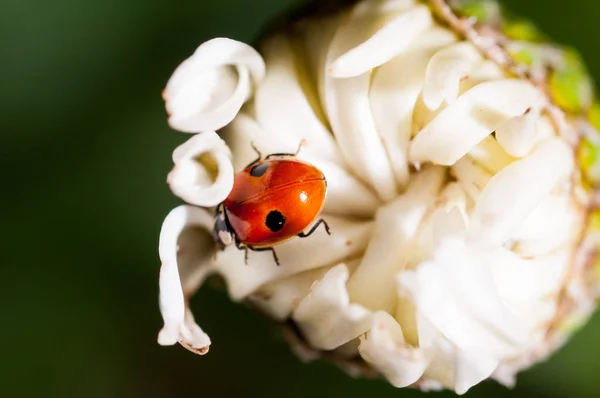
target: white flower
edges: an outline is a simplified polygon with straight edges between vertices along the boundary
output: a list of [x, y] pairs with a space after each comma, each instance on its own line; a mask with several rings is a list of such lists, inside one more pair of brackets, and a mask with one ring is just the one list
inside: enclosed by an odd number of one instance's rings
[[197, 133], [209, 130], [216, 130], [226, 125], [233, 119], [252, 92], [252, 85], [261, 81], [264, 76], [265, 67], [262, 59], [258, 53], [248, 45], [225, 38], [217, 38], [209, 41], [201, 45], [192, 56], [182, 63], [173, 74], [166, 87], [163, 94], [169, 116], [169, 124], [175, 129], [190, 133]]
[[[365, 0], [334, 15], [300, 20], [260, 42], [259, 54], [242, 43], [220, 38], [204, 44], [176, 70], [164, 93], [172, 127], [182, 131], [199, 133], [175, 150], [168, 181], [174, 193], [193, 206], [214, 207], [231, 192], [233, 176], [256, 157], [252, 143], [264, 153], [294, 152], [300, 142], [306, 143], [297, 156], [322, 170], [328, 181], [328, 194], [323, 212], [333, 234], [318, 230], [307, 239], [292, 239], [275, 247], [282, 266], [275, 266], [270, 253], [251, 252], [246, 266], [243, 252], [232, 246], [218, 252], [210, 234], [215, 219], [210, 209], [184, 205], [174, 209], [164, 221], [159, 246], [161, 260], [160, 303], [165, 325], [158, 336], [160, 345], [179, 343], [198, 353], [206, 354], [211, 341], [195, 322], [186, 303], [209, 274], [221, 274], [233, 301], [247, 300], [278, 321], [292, 321], [310, 349], [341, 362], [359, 359], [398, 387], [449, 388], [460, 394], [490, 376], [510, 386], [517, 372], [548, 356], [568, 336], [564, 325], [583, 321], [590, 312], [597, 291], [586, 278], [594, 234], [583, 239], [592, 193], [585, 189], [571, 139], [578, 136], [573, 119], [557, 108], [544, 90], [526, 75], [508, 74], [499, 55], [468, 24], [464, 24], [440, 1], [431, 1], [449, 25], [443, 25], [432, 16], [432, 8], [414, 0]], [[464, 33], [470, 40], [463, 40], [454, 30]]]
[[167, 180], [174, 194], [180, 197], [189, 203], [199, 206], [215, 206], [230, 192], [233, 186], [233, 167], [231, 163], [231, 153], [225, 142], [214, 131], [208, 131], [200, 135], [193, 136], [173, 152], [172, 158], [175, 166], [169, 174]]

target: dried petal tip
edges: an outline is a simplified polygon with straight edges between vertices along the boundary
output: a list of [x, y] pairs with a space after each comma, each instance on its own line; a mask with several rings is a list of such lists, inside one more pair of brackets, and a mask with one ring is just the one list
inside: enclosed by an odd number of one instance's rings
[[163, 93], [171, 127], [177, 130], [190, 133], [198, 133], [204, 131], [217, 130], [228, 124], [235, 116], [252, 93], [252, 87], [263, 79], [265, 71], [265, 66], [261, 56], [251, 47], [243, 43], [224, 38], [217, 38], [200, 45], [193, 55], [182, 63], [175, 71], [171, 77]]

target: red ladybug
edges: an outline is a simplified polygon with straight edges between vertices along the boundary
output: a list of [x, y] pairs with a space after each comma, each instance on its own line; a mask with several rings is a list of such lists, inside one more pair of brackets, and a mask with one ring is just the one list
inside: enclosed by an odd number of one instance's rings
[[235, 176], [233, 187], [227, 198], [217, 207], [215, 224], [212, 232], [213, 238], [221, 250], [228, 244], [235, 243], [237, 248], [245, 251], [245, 259], [247, 263], [248, 250], [257, 251], [271, 251], [278, 266], [279, 260], [273, 246], [296, 236], [304, 238], [312, 234], [321, 223], [330, 235], [330, 231], [326, 222], [321, 218], [305, 233], [304, 231], [318, 216], [324, 204], [327, 186], [325, 177], [319, 169], [296, 158], [296, 154], [276, 153], [263, 158], [260, 152], [253, 146], [259, 157]]

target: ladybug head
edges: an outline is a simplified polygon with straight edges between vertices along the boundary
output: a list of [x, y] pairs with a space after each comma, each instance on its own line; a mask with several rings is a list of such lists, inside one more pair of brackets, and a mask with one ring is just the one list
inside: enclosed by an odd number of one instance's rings
[[227, 246], [233, 243], [234, 239], [232, 230], [228, 223], [224, 212], [223, 211], [222, 206], [218, 206], [216, 212], [215, 221], [212, 232], [212, 237], [215, 243], [216, 243], [220, 250], [223, 250]]

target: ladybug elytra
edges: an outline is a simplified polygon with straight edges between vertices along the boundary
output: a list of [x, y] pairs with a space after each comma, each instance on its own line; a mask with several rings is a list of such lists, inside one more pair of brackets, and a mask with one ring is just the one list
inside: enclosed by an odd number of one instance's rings
[[258, 158], [235, 176], [233, 187], [227, 198], [217, 207], [215, 224], [212, 233], [213, 238], [221, 250], [233, 242], [239, 250], [245, 250], [245, 259], [247, 263], [248, 251], [271, 251], [276, 264], [279, 265], [279, 260], [273, 246], [296, 236], [303, 237], [310, 236], [322, 223], [329, 235], [329, 228], [325, 220], [319, 219], [305, 234], [304, 230], [316, 219], [323, 207], [326, 195], [327, 185], [325, 177], [319, 169], [296, 158], [296, 154], [280, 153], [271, 154], [263, 158], [260, 152], [253, 146], [254, 150], [258, 153]]

